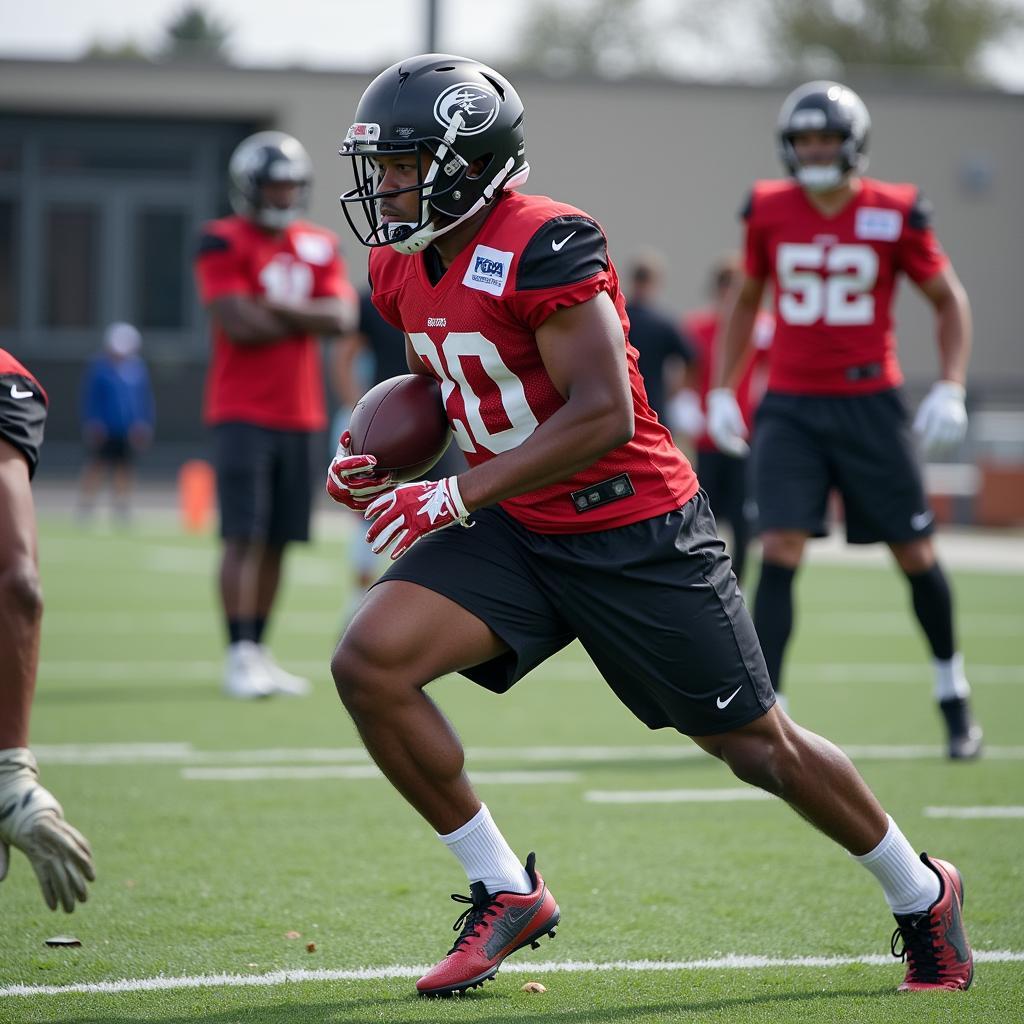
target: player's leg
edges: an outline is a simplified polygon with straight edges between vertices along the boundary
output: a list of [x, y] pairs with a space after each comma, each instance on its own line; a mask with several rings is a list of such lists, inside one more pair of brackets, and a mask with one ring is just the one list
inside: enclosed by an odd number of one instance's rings
[[130, 522], [131, 515], [131, 500], [134, 470], [133, 455], [129, 439], [125, 437], [118, 440], [118, 449], [116, 457], [111, 460], [113, 513], [116, 519], [122, 523]]
[[[612, 689], [650, 728], [671, 725], [694, 738], [703, 749], [725, 761], [738, 777], [784, 799], [801, 815], [848, 850], [877, 877], [913, 951], [914, 973], [910, 980], [921, 979], [932, 960], [922, 944], [942, 940], [936, 952], [945, 980], [964, 988], [969, 980], [969, 963], [955, 962], [956, 943], [942, 939], [935, 922], [953, 911], [953, 889], [961, 885], [954, 869], [921, 860], [889, 818], [845, 754], [830, 742], [796, 725], [778, 708], [754, 629], [700, 494], [674, 516], [617, 530], [614, 549], [610, 539], [573, 539], [579, 568], [564, 567], [568, 579], [564, 612]], [[608, 569], [604, 601], [597, 598], [596, 583], [587, 584], [586, 573], [603, 560]], [[644, 529], [651, 533], [647, 544], [629, 540]], [[660, 599], [642, 599], [654, 583]], [[588, 558], [584, 545], [598, 544]], [[958, 923], [957, 943], [964, 935]]]
[[981, 753], [982, 731], [972, 718], [969, 703], [970, 689], [956, 644], [951, 587], [936, 557], [933, 541], [934, 517], [930, 511], [902, 392], [894, 390], [858, 399], [845, 407], [844, 443], [837, 453], [837, 474], [846, 509], [847, 535], [852, 543], [886, 542], [908, 581], [915, 614], [932, 651], [935, 680], [935, 697], [946, 727], [949, 757], [970, 760]]
[[272, 680], [260, 654], [256, 638], [258, 624], [261, 565], [272, 512], [272, 452], [266, 431], [248, 424], [228, 423], [214, 427], [215, 458], [222, 550], [219, 572], [219, 590], [228, 637], [223, 682], [225, 693], [240, 700], [270, 696], [274, 689]]
[[553, 929], [560, 911], [529, 855], [523, 867], [465, 776], [463, 747], [449, 722], [423, 689], [433, 679], [456, 670], [497, 693], [505, 691], [521, 676], [572, 638], [559, 623], [558, 612], [538, 594], [510, 548], [509, 530], [500, 513], [485, 510], [474, 515], [474, 529], [444, 531], [421, 540], [370, 591], [340, 640], [331, 665], [338, 691], [374, 760], [399, 792], [425, 818], [465, 870], [471, 889], [458, 937], [445, 958], [416, 983], [420, 993], [446, 994], [474, 987], [493, 976], [506, 956]]
[[752, 459], [753, 492], [756, 501], [762, 549], [762, 562], [754, 604], [754, 622], [775, 691], [781, 691], [783, 659], [792, 633], [794, 619], [793, 586], [808, 537], [824, 535], [827, 500], [831, 482], [828, 455], [819, 434], [818, 399], [768, 393], [757, 412]]
[[890, 543], [890, 548], [910, 587], [914, 612], [932, 652], [934, 672], [934, 696], [946, 726], [949, 757], [956, 760], [974, 759], [981, 754], [983, 730], [974, 720], [970, 708], [970, 687], [964, 670], [963, 657], [956, 645], [952, 590], [947, 577], [937, 560], [931, 538], [926, 537], [901, 543]]

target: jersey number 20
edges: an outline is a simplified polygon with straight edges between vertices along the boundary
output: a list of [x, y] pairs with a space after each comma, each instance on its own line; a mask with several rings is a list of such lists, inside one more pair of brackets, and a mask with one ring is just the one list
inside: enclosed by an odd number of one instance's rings
[[780, 293], [778, 303], [779, 314], [786, 323], [804, 327], [822, 320], [825, 324], [839, 326], [864, 325], [873, 323], [875, 315], [875, 301], [872, 292], [877, 279], [878, 254], [871, 246], [842, 244], [826, 248], [819, 244], [782, 244], [777, 249], [776, 273]]

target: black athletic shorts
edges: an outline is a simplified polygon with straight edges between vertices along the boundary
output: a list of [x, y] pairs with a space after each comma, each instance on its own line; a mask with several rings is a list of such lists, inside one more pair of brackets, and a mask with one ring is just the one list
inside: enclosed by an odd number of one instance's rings
[[699, 450], [695, 467], [700, 484], [708, 496], [713, 511], [718, 521], [726, 521], [735, 528], [736, 524], [746, 524], [750, 529], [753, 525], [755, 506], [749, 483], [751, 470], [748, 458], [739, 458], [720, 451]]
[[30, 479], [34, 474], [39, 460], [39, 450], [42, 444], [47, 413], [47, 406], [43, 393], [35, 380], [20, 373], [0, 373], [0, 437], [20, 451], [28, 463]]
[[222, 423], [213, 427], [217, 484], [222, 538], [260, 541], [275, 545], [308, 540], [313, 489], [318, 467], [319, 435], [310, 432], [267, 429], [249, 423]]
[[94, 458], [102, 462], [113, 464], [131, 464], [134, 460], [134, 451], [128, 438], [123, 436], [117, 437], [108, 435], [92, 447], [91, 452]]
[[814, 536], [827, 535], [826, 514], [829, 493], [834, 487], [842, 497], [848, 542], [858, 544], [879, 542], [900, 543], [931, 535], [934, 517], [926, 498], [902, 389], [893, 389], [862, 396], [801, 396], [768, 392], [756, 412], [754, 438], [754, 484], [759, 530], [804, 530]]
[[699, 736], [731, 731], [762, 716], [776, 701], [758, 641], [703, 491], [680, 509], [623, 527], [590, 533], [553, 535], [531, 532], [496, 506], [472, 513], [470, 529], [453, 526], [423, 538], [378, 581], [409, 580], [447, 597], [486, 623], [511, 649], [504, 655], [466, 670], [462, 674], [491, 691], [503, 693], [534, 668], [577, 637], [616, 696], [650, 729], [672, 726], [684, 734]]

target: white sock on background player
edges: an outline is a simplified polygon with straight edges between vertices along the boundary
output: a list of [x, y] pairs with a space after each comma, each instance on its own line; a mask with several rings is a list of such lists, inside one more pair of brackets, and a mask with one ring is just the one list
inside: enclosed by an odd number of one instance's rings
[[934, 659], [935, 682], [934, 695], [936, 701], [941, 702], [957, 699], [966, 699], [970, 694], [971, 690], [964, 671], [963, 655], [958, 652], [949, 660]]
[[916, 913], [927, 909], [939, 898], [939, 877], [923, 863], [892, 818], [887, 815], [888, 830], [876, 848], [868, 853], [854, 858], [871, 872], [882, 886], [886, 900], [894, 914]]
[[438, 838], [448, 847], [461, 863], [471, 883], [479, 881], [483, 882], [489, 893], [507, 891], [526, 894], [532, 891], [533, 887], [522, 864], [511, 849], [491, 817], [485, 804], [476, 815], [458, 829], [447, 835], [438, 834]]

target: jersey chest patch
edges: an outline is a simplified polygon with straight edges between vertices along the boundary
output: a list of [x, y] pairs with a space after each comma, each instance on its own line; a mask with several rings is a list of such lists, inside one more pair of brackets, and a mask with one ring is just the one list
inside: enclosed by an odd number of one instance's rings
[[475, 290], [483, 291], [496, 296], [502, 296], [507, 281], [514, 253], [497, 250], [486, 245], [478, 244], [472, 254], [462, 282], [465, 286]]
[[882, 241], [894, 241], [899, 238], [902, 228], [902, 214], [897, 210], [880, 208], [862, 207], [856, 211], [855, 228], [855, 235], [858, 239]]
[[332, 242], [327, 237], [308, 233], [297, 233], [293, 239], [295, 251], [301, 260], [314, 265], [323, 266], [329, 264], [335, 252]]

